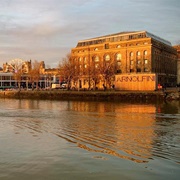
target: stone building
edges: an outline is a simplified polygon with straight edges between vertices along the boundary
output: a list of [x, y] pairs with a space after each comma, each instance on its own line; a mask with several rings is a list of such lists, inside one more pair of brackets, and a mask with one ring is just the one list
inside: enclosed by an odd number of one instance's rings
[[[6, 89], [13, 88], [17, 86], [17, 82], [15, 78], [14, 77], [14, 72], [16, 72], [16, 66], [20, 66], [17, 68], [21, 69], [22, 72], [21, 77], [21, 87], [24, 88], [28, 88], [31, 83], [29, 80], [30, 72], [32, 68], [34, 68], [31, 60], [29, 61], [24, 61], [20, 59], [14, 59], [7, 63], [7, 62], [3, 64], [3, 68], [0, 74], [0, 89]], [[45, 64], [44, 61], [37, 62], [37, 64], [38, 66], [39, 64], [39, 83], [38, 83], [41, 88], [51, 87], [51, 84], [56, 83], [61, 83], [61, 79], [60, 78], [58, 69], [56, 68], [50, 69], [52, 68], [45, 68]]]
[[22, 69], [22, 73], [26, 74], [30, 71], [31, 67], [31, 60], [29, 61], [24, 61], [21, 59], [14, 59], [10, 61], [3, 64], [3, 72], [7, 73], [10, 72], [15, 72], [16, 68], [18, 69]]
[[177, 45], [173, 47], [177, 49], [177, 58], [178, 56], [177, 61], [177, 84], [179, 84], [180, 86], [180, 45]]
[[[88, 73], [90, 72], [89, 68], [92, 69], [98, 69], [100, 63], [102, 62], [105, 64], [113, 64], [114, 72], [114, 76], [123, 75], [134, 75], [153, 74], [156, 76], [155, 81], [155, 87], [156, 89], [158, 84], [169, 86], [173, 86], [177, 84], [177, 53], [176, 49], [172, 46], [170, 42], [152, 34], [146, 31], [136, 31], [132, 32], [122, 32], [103, 36], [85, 40], [79, 41], [76, 47], [71, 49], [71, 53], [72, 61], [76, 63], [75, 67], [79, 74], [78, 79], [75, 83], [80, 88], [86, 88], [94, 86], [91, 85], [92, 77]], [[96, 85], [98, 88], [102, 88], [105, 82], [100, 80]], [[116, 78], [112, 78], [112, 85], [114, 82]], [[128, 87], [123, 88], [128, 90]], [[140, 88], [141, 90], [144, 88]]]

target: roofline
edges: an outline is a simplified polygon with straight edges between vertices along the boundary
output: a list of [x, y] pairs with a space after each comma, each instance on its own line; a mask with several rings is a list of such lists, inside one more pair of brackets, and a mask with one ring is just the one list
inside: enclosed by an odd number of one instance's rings
[[139, 33], [146, 33], [147, 37], [152, 38], [161, 42], [167, 45], [172, 46], [171, 42], [160, 37], [158, 37], [158, 36], [148, 32], [149, 31], [142, 30], [144, 31], [140, 31], [126, 32], [121, 32], [113, 34], [106, 35], [94, 38], [87, 39], [78, 41], [78, 43], [80, 43], [96, 40], [100, 40], [105, 38], [109, 38], [122, 36], [131, 35]]
[[94, 38], [87, 39], [83, 40], [80, 40], [79, 43], [84, 42], [95, 40], [102, 39], [103, 38], [110, 37], [108, 38], [119, 36], [123, 36], [131, 34], [144, 33], [148, 31], [134, 31], [132, 32], [124, 32], [126, 33], [121, 32], [113, 34], [112, 34], [101, 36]]

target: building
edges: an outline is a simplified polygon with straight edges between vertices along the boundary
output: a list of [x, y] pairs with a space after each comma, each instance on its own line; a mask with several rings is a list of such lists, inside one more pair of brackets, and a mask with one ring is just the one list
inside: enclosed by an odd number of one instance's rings
[[[20, 86], [23, 88], [32, 88], [32, 83], [30, 79], [30, 75], [29, 73], [30, 71], [33, 67], [31, 60], [29, 61], [24, 61], [20, 59], [14, 59], [7, 63], [3, 64], [3, 68], [1, 72], [0, 73], [0, 89], [6, 89], [17, 88], [18, 86], [18, 81], [20, 81]], [[38, 87], [42, 88], [51, 87], [51, 84], [56, 83], [61, 83], [59, 74], [58, 69], [47, 69], [46, 70], [44, 61], [41, 61], [39, 64], [39, 74]], [[16, 80], [14, 72], [15, 73], [17, 69], [20, 69], [22, 71], [20, 80]]]
[[[72, 48], [71, 52], [72, 62], [75, 63], [75, 68], [78, 73], [78, 77], [76, 81], [72, 82], [79, 88], [89, 88], [96, 87], [101, 88], [105, 85], [110, 87], [110, 85], [115, 84], [115, 89], [134, 90], [156, 90], [159, 84], [163, 86], [175, 86], [177, 83], [177, 53], [176, 49], [172, 46], [170, 42], [152, 34], [146, 31], [134, 31], [132, 32], [122, 32], [89, 39], [85, 40], [79, 41], [76, 47]], [[93, 72], [96, 73], [96, 69], [100, 71], [101, 64], [107, 67], [113, 66], [114, 76], [115, 77], [111, 76], [111, 82], [107, 83], [100, 75], [99, 80], [95, 83], [92, 71]], [[121, 80], [123, 75], [123, 82], [117, 80]], [[147, 82], [149, 83], [147, 87]], [[141, 83], [143, 80], [143, 84]]]
[[177, 84], [179, 84], [180, 86], [180, 45], [173, 46], [175, 47], [173, 48], [177, 49]]
[[10, 61], [5, 63], [4, 65], [3, 63], [3, 72], [7, 73], [12, 72], [12, 73], [15, 72], [16, 69], [22, 69], [22, 72], [26, 74], [27, 73], [30, 71], [31, 67], [31, 60], [29, 61], [24, 61], [21, 59], [14, 59]]

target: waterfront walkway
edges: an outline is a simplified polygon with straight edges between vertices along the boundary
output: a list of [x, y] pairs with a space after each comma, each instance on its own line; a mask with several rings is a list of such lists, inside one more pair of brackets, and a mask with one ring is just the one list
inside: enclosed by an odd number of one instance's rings
[[175, 100], [179, 100], [179, 89], [177, 88], [167, 88], [167, 89], [155, 91], [118, 91], [114, 90], [98, 91], [82, 91], [84, 90], [78, 91], [57, 90], [42, 90], [26, 91], [24, 90], [20, 91], [16, 90], [10, 91], [1, 91], [0, 94], [0, 98], [6, 98], [27, 99], [40, 99], [61, 100], [97, 100], [118, 101], [154, 101]]

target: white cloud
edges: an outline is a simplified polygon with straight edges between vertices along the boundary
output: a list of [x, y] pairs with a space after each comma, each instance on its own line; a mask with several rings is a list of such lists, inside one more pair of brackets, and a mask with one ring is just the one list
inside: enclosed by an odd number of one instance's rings
[[0, 0], [0, 66], [6, 60], [14, 58], [18, 58], [43, 60], [46, 62], [54, 64], [67, 54], [77, 43], [80, 40], [103, 35], [122, 31], [141, 30], [147, 30], [172, 42], [173, 44], [178, 41], [180, 29], [179, 19], [180, 15], [180, 0], [158, 0], [154, 1], [148, 0], [93, 0], [89, 1], [85, 0], [73, 0], [69, 1], [65, 0]]

